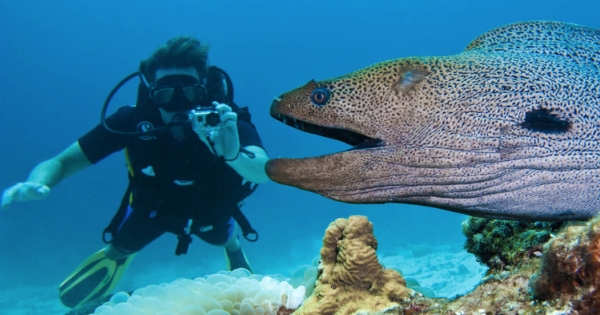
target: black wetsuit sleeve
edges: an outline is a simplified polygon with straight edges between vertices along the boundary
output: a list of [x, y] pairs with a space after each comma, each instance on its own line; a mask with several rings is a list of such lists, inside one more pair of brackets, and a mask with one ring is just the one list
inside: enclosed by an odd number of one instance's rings
[[[132, 136], [121, 135], [110, 132], [100, 124], [78, 139], [78, 142], [83, 152], [93, 165], [113, 153], [122, 150], [131, 142]], [[134, 132], [133, 120], [134, 118], [134, 107], [127, 106], [120, 109], [110, 116], [106, 118], [106, 122], [109, 127], [114, 130], [129, 132]]]
[[238, 120], [237, 124], [240, 143], [241, 147], [250, 146], [256, 146], [260, 147], [264, 149], [262, 142], [258, 133], [251, 125], [244, 121]]

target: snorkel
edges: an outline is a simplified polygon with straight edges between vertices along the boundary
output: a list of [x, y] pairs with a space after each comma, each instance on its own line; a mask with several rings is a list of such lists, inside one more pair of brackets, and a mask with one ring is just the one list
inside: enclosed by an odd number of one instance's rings
[[114, 96], [120, 89], [124, 85], [135, 77], [139, 77], [140, 81], [138, 88], [138, 98], [136, 106], [140, 106], [144, 101], [149, 102], [150, 100], [148, 96], [150, 85], [141, 72], [137, 71], [127, 76], [118, 83], [111, 91], [108, 95], [103, 105], [101, 112], [101, 123], [106, 130], [112, 133], [130, 136], [150, 136], [165, 132], [168, 126], [161, 127], [140, 132], [127, 132], [111, 129], [106, 122], [106, 114], [111, 101]]

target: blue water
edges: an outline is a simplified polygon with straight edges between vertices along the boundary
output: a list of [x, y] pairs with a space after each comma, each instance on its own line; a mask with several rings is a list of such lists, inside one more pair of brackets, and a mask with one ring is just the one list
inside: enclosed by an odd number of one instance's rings
[[[489, 29], [517, 21], [540, 19], [564, 21], [600, 28], [600, 1], [360, 1], [356, 0], [320, 1], [174, 1], [138, 0], [132, 1], [0, 0], [0, 146], [0, 186], [5, 187], [26, 179], [28, 173], [37, 163], [58, 153], [99, 122], [100, 107], [110, 89], [123, 77], [136, 70], [140, 61], [172, 36], [192, 35], [211, 45], [210, 62], [228, 71], [235, 83], [237, 103], [250, 107], [256, 125], [270, 156], [300, 157], [319, 155], [347, 149], [347, 145], [294, 130], [269, 117], [268, 109], [273, 97], [313, 79], [320, 80], [344, 74], [383, 60], [416, 55], [443, 55], [459, 53], [473, 39]], [[57, 286], [69, 272], [89, 255], [102, 247], [101, 232], [113, 216], [127, 182], [123, 156], [117, 153], [98, 164], [66, 180], [54, 189], [47, 200], [17, 204], [0, 214], [0, 281], [4, 289], [17, 290], [24, 285]], [[432, 208], [401, 205], [350, 205], [332, 201], [311, 193], [269, 182], [260, 187], [243, 209], [260, 236], [260, 242], [243, 244], [256, 273], [288, 273], [317, 256], [324, 230], [332, 220], [354, 214], [366, 215], [374, 222], [381, 253], [393, 254], [396, 249], [414, 244], [462, 244], [460, 225], [465, 216]], [[187, 256], [174, 256], [175, 236], [165, 235], [138, 254], [120, 287], [157, 282], [147, 272], [161, 270], [170, 276], [194, 277], [224, 269], [223, 251], [195, 239]], [[135, 100], [134, 86], [130, 85], [117, 96], [114, 104], [132, 104]]]

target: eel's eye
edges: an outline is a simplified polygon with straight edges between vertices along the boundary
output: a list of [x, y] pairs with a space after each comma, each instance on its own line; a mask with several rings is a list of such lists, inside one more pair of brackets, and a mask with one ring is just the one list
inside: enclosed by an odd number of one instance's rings
[[323, 106], [326, 104], [330, 97], [330, 93], [328, 89], [324, 88], [317, 88], [312, 91], [311, 96], [311, 100], [315, 105], [319, 106]]

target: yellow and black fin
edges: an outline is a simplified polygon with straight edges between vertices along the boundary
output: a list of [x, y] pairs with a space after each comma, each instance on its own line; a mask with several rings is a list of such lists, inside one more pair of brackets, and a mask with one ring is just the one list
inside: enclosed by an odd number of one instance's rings
[[62, 303], [66, 306], [72, 308], [80, 306], [88, 301], [100, 298], [110, 294], [112, 290], [117, 284], [135, 255], [133, 254], [127, 256], [116, 260], [109, 259], [105, 254], [105, 249], [102, 249], [91, 256], [78, 267], [59, 287], [59, 296]]

